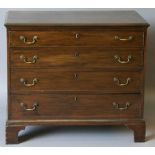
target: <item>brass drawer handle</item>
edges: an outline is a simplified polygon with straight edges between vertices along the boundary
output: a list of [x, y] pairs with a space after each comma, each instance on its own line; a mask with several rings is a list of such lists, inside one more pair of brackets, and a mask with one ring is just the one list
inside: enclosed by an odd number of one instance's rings
[[38, 108], [39, 104], [37, 103], [33, 103], [32, 108], [27, 108], [27, 105], [25, 103], [21, 102], [20, 105], [25, 111], [36, 111]]
[[33, 36], [32, 41], [27, 41], [27, 38], [25, 36], [21, 36], [18, 38], [26, 44], [29, 45], [35, 44], [37, 42], [38, 38], [38, 36]]
[[27, 80], [23, 79], [25, 78], [20, 78], [20, 82], [24, 84], [24, 86], [29, 87], [35, 86], [38, 82], [38, 79], [36, 78], [33, 79], [32, 83], [28, 83]]
[[116, 35], [114, 38], [116, 40], [125, 41], [129, 41], [133, 40], [133, 36], [129, 36], [128, 38], [122, 38]]
[[117, 109], [121, 111], [123, 110], [127, 110], [131, 104], [128, 102], [126, 102], [124, 107], [121, 107], [120, 104], [119, 104], [115, 102], [112, 103], [114, 108]]
[[113, 81], [117, 83], [118, 86], [127, 86], [131, 80], [131, 78], [129, 77], [127, 78], [125, 83], [121, 83], [119, 79], [120, 78], [115, 77], [114, 76]]
[[126, 64], [129, 63], [132, 58], [131, 54], [130, 56], [129, 54], [128, 57], [126, 61], [122, 60], [121, 59], [118, 55], [115, 55], [114, 57], [117, 61], [118, 62], [122, 64]]
[[38, 57], [36, 55], [31, 58], [31, 62], [28, 57], [27, 59], [24, 55], [20, 55], [20, 59], [24, 61], [25, 63], [29, 64], [33, 64], [37, 62]]

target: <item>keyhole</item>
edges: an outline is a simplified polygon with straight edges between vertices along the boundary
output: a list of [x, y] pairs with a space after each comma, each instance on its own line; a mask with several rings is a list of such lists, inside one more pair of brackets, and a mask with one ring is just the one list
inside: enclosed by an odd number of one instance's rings
[[79, 78], [79, 75], [76, 73], [74, 73], [74, 78], [77, 79]]
[[74, 97], [74, 98], [75, 103], [78, 99], [77, 97]]
[[79, 38], [79, 34], [77, 32], [75, 35], [76, 40], [77, 39]]
[[79, 57], [79, 52], [75, 52], [74, 56], [75, 54], [75, 57]]

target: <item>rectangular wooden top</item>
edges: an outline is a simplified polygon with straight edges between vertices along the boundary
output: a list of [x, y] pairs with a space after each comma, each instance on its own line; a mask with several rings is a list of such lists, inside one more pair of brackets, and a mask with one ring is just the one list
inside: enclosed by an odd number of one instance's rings
[[7, 26], [149, 26], [149, 25], [137, 12], [133, 11], [8, 11], [7, 16], [5, 24]]

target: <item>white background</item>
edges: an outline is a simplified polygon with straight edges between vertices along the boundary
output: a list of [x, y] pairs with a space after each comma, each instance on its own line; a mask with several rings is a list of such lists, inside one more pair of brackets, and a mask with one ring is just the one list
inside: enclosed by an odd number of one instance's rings
[[[134, 137], [128, 138], [133, 135], [127, 131], [123, 129], [119, 130], [120, 134], [120, 138], [119, 141], [115, 141], [114, 135], [113, 133], [111, 138], [109, 137], [111, 133], [106, 137], [106, 141], [100, 141], [99, 144], [96, 138], [97, 145], [94, 143], [89, 143], [90, 141], [95, 140], [88, 136], [92, 136], [92, 133], [88, 134], [87, 141], [84, 142], [89, 142], [87, 146], [155, 146], [154, 137], [155, 129], [153, 125], [155, 121], [152, 119], [154, 116], [154, 100], [155, 102], [154, 96], [154, 92], [155, 84], [154, 80], [155, 76], [154, 69], [155, 64], [154, 63], [155, 53], [154, 55], [155, 26], [155, 17], [154, 19], [155, 9], [135, 9], [152, 25], [149, 29], [148, 38], [148, 54], [147, 73], [146, 80], [147, 78], [146, 87], [146, 97], [147, 105], [145, 105], [145, 117], [148, 122], [147, 124], [149, 131], [147, 131], [149, 141], [145, 142], [147, 143], [137, 144], [133, 143], [132, 138]], [[46, 0], [41, 4], [37, 1], [28, 0], [22, 2], [22, 4], [20, 0], [13, 1], [9, 1], [5, 0], [5, 2], [1, 3], [3, 7], [20, 7], [18, 8], [27, 7], [32, 7], [30, 8], [38, 7], [40, 8], [45, 7], [50, 8], [48, 7], [55, 8], [55, 7], [62, 8], [78, 8], [95, 7], [99, 8], [112, 7], [146, 7], [148, 3], [150, 6], [148, 7], [153, 7], [153, 4], [149, 0], [144, 4], [142, 0], [132, 1], [132, 0], [128, 3], [125, 1], [116, 0], [115, 3], [108, 0], [107, 4], [98, 0], [92, 1], [74, 1], [70, 1], [66, 0], [65, 2], [59, 0], [55, 1], [50, 0], [50, 3], [46, 3]], [[5, 138], [4, 125], [6, 118], [6, 87], [6, 63], [7, 65], [6, 58], [6, 43], [4, 23], [4, 19], [7, 9], [0, 9], [0, 87], [0, 123], [1, 121], [0, 128], [0, 145], [4, 147]], [[80, 134], [77, 136], [75, 136], [77, 131], [75, 128], [76, 132], [71, 135], [74, 135], [72, 140], [70, 138], [69, 147], [73, 144], [78, 144], [72, 146], [82, 146], [83, 145], [83, 139], [78, 143], [72, 143], [72, 142], [80, 139], [76, 139]], [[126, 150], [120, 149], [117, 151], [113, 150], [115, 154], [125, 154], [129, 154], [131, 149]], [[24, 143], [19, 146], [37, 146], [37, 142], [29, 140], [29, 142]], [[39, 137], [37, 141], [40, 141], [40, 146], [48, 146]], [[89, 151], [89, 154], [100, 154], [95, 151]], [[106, 154], [110, 152], [111, 149], [105, 149]], [[21, 151], [20, 154], [28, 154], [28, 152]], [[64, 144], [69, 143], [63, 137]], [[150, 154], [151, 148], [146, 152]], [[51, 136], [50, 140], [52, 139], [52, 134], [47, 136], [47, 137]], [[121, 135], [122, 130], [125, 135]], [[48, 143], [50, 147], [53, 144]], [[83, 134], [87, 133], [87, 129]], [[62, 150], [62, 152], [63, 154], [66, 152]], [[129, 134], [126, 139], [126, 134]], [[101, 135], [103, 133], [100, 131]], [[29, 154], [33, 152], [30, 151]], [[146, 151], [141, 151], [144, 153]], [[68, 132], [70, 131], [68, 128]], [[61, 138], [58, 140], [62, 140]], [[18, 153], [20, 152], [16, 152], [16, 154]], [[86, 154], [86, 152], [83, 153]], [[98, 128], [97, 131], [98, 133]], [[62, 146], [64, 145], [59, 145]], [[1, 154], [1, 149], [0, 152]], [[75, 155], [75, 150], [74, 153]], [[44, 152], [39, 152], [42, 153]]]

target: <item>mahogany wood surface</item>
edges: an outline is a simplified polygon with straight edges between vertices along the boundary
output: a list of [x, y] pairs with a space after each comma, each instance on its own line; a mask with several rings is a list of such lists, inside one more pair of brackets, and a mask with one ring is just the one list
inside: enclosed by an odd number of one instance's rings
[[[77, 92], [83, 91], [92, 92], [92, 91], [113, 92], [140, 92], [142, 88], [142, 82], [143, 75], [142, 77], [142, 72], [126, 71], [109, 72], [109, 71], [78, 71], [74, 70], [70, 71], [57, 70], [40, 68], [41, 69], [15, 69], [11, 71], [11, 92], [14, 93], [20, 93], [34, 91], [40, 92], [53, 91], [79, 91]], [[35, 78], [38, 80], [34, 86], [28, 87], [24, 85], [24, 83], [20, 81], [21, 78], [25, 80], [26, 82], [31, 84]], [[128, 80], [129, 77], [130, 79], [127, 85], [121, 86], [118, 84], [126, 84]], [[114, 78], [117, 78], [117, 81], [114, 81]]]
[[140, 142], [145, 141], [145, 121], [143, 120], [144, 102], [144, 81], [145, 67], [147, 27], [150, 25], [139, 15], [133, 11], [89, 11], [41, 12], [9, 11], [6, 21], [7, 36], [8, 72], [8, 119], [6, 129], [6, 143], [20, 143], [18, 132], [25, 127], [29, 125], [124, 125], [133, 130], [134, 134], [135, 142]]
[[91, 11], [82, 10], [78, 11], [9, 11], [7, 17], [5, 25], [8, 26], [12, 26], [16, 25], [23, 26], [33, 26], [31, 25], [38, 26], [68, 26], [72, 25], [77, 26], [128, 26], [148, 26], [149, 24], [145, 21], [143, 17], [140, 16], [137, 12], [132, 10], [124, 11]]
[[[83, 46], [87, 46], [91, 45], [98, 46], [100, 45], [108, 47], [116, 46], [131, 47], [139, 47], [144, 46], [144, 36], [143, 38], [144, 33], [141, 31], [131, 31], [123, 30], [119, 29], [118, 31], [112, 31], [101, 29], [94, 29], [96, 30], [88, 29], [88, 31], [86, 27], [84, 30], [81, 26], [79, 29], [75, 29], [71, 27], [69, 28], [71, 29], [65, 31], [61, 28], [54, 31], [17, 31], [19, 32], [14, 31], [10, 31], [9, 34], [9, 41], [10, 47], [38, 47], [59, 46], [65, 46], [69, 45], [74, 46], [72, 45]], [[37, 36], [38, 38], [35, 44], [29, 45], [25, 44], [21, 39], [20, 41], [20, 36], [22, 36], [26, 37], [27, 41], [32, 41], [34, 36]], [[122, 41], [118, 40], [115, 39], [115, 36], [128, 39], [129, 35], [133, 37], [133, 39], [128, 41], [124, 41], [122, 46]], [[77, 37], [76, 39], [76, 35], [78, 35]]]
[[[25, 49], [21, 49], [23, 50], [17, 49], [10, 51], [11, 55], [11, 67], [14, 68], [38, 68], [42, 67], [51, 68], [59, 67], [66, 68], [83, 70], [86, 69], [97, 69], [114, 68], [119, 69], [117, 68], [128, 69], [138, 69], [143, 68], [143, 55], [144, 53], [142, 48], [108, 48], [92, 46], [88, 47], [80, 47], [74, 46], [72, 47], [69, 46], [65, 47], [53, 47], [49, 48]], [[24, 62], [24, 59], [19, 58], [23, 55], [27, 60], [28, 61], [32, 61], [34, 56], [38, 56], [36, 62], [32, 64], [28, 64]], [[116, 55], [120, 57], [121, 61], [128, 61], [128, 58], [131, 54], [131, 58], [128, 63], [121, 64], [115, 57]]]
[[[79, 94], [69, 95], [53, 95], [49, 94], [49, 95], [45, 94], [47, 95], [42, 94], [44, 95], [12, 95], [11, 98], [11, 112], [10, 119], [65, 119], [74, 119], [81, 118], [79, 119], [92, 118], [129, 118], [141, 118], [142, 112], [140, 109], [142, 109], [142, 96], [138, 94], [136, 95], [131, 94], [129, 95], [114, 94], [102, 95], [83, 95]], [[24, 103], [27, 108], [32, 108], [35, 103], [39, 103], [38, 104], [37, 110], [33, 111], [28, 111], [24, 110], [23, 106], [21, 106], [21, 103]], [[129, 101], [130, 105], [127, 109], [123, 109], [121, 110], [116, 108], [113, 104], [114, 102], [119, 105], [120, 108], [124, 108], [126, 107], [126, 103]]]

